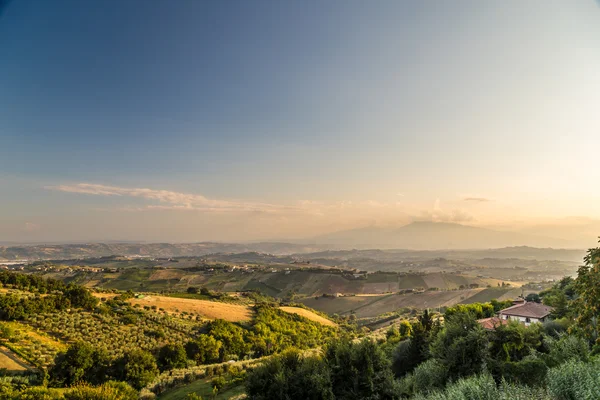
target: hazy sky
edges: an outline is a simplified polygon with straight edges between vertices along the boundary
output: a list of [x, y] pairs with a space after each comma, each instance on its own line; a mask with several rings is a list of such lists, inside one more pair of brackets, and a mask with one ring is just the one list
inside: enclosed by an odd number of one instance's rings
[[13, 0], [0, 13], [0, 240], [92, 240], [123, 239], [177, 241], [266, 239], [304, 237], [357, 226], [402, 224], [418, 218], [508, 229], [531, 229], [554, 235], [580, 234], [577, 227], [600, 220], [600, 8], [596, 0], [484, 1], [285, 1]]

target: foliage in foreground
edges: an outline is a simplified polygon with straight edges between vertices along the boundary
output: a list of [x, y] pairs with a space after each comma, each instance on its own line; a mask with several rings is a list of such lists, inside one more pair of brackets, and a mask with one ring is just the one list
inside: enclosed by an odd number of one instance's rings
[[138, 392], [133, 388], [122, 382], [109, 381], [99, 386], [78, 385], [67, 389], [60, 389], [48, 388], [40, 386], [27, 388], [14, 388], [11, 386], [0, 386], [0, 400], [138, 400]]
[[367, 340], [358, 343], [343, 341], [337, 342], [328, 346], [323, 355], [303, 356], [299, 351], [291, 350], [264, 363], [249, 374], [246, 383], [246, 388], [249, 398], [259, 400], [276, 399], [349, 399], [393, 399], [396, 383], [393, 376], [389, 359], [378, 345], [371, 341]]

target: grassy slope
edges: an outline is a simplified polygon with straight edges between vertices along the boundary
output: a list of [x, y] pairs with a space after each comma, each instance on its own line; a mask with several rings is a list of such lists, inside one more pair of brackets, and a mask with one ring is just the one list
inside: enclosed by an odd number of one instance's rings
[[[157, 399], [162, 400], [178, 400], [185, 399], [186, 396], [191, 393], [195, 393], [199, 395], [204, 399], [212, 399], [212, 388], [211, 384], [212, 378], [205, 379], [202, 379], [191, 383], [191, 384], [175, 388], [165, 392], [158, 396]], [[240, 396], [244, 393], [244, 386], [240, 384], [241, 385], [230, 386], [226, 386], [216, 397], [217, 400], [226, 400]]]
[[297, 307], [280, 307], [280, 309], [286, 312], [296, 314], [311, 320], [327, 326], [331, 326], [333, 327], [338, 325], [332, 321], [317, 314], [309, 310], [303, 308]]
[[135, 298], [130, 300], [130, 304], [139, 304], [142, 306], [156, 306], [170, 312], [180, 312], [197, 313], [208, 319], [214, 319], [218, 318], [234, 322], [251, 320], [252, 315], [252, 311], [248, 306], [228, 303], [204, 300], [180, 298], [165, 296], [149, 295], [142, 298]]

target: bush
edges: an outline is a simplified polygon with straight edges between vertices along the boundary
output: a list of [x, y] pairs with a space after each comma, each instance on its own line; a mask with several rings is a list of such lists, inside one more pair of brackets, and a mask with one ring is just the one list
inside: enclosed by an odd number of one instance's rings
[[589, 363], [574, 360], [570, 360], [565, 363], [555, 368], [550, 369], [548, 373], [548, 388], [550, 393], [558, 400], [596, 400], [600, 398], [600, 360]]
[[569, 325], [569, 321], [565, 319], [560, 319], [558, 320], [549, 320], [543, 323], [543, 332], [547, 335], [554, 338], [558, 338], [567, 332]]
[[70, 391], [65, 392], [65, 399], [68, 400], [138, 400], [138, 392], [124, 382], [118, 382], [110, 381], [97, 387], [83, 386], [76, 387]]
[[418, 366], [413, 372], [414, 386], [414, 392], [427, 392], [444, 387], [447, 377], [447, 373], [445, 367], [435, 360], [428, 360]]
[[220, 376], [219, 376], [211, 380], [211, 387], [216, 388], [218, 392], [219, 391], [225, 386], [227, 382], [224, 377]]
[[555, 367], [567, 361], [572, 360], [581, 361], [585, 362], [589, 360], [590, 354], [589, 345], [585, 339], [572, 335], [563, 335], [558, 340], [547, 337], [545, 341], [544, 346], [548, 348], [548, 354], [540, 355], [546, 362], [549, 367]]
[[498, 387], [493, 378], [486, 374], [461, 379], [449, 386], [443, 391], [433, 393], [429, 395], [416, 395], [413, 400], [516, 400], [530, 400], [534, 399], [541, 400], [552, 400], [543, 389], [524, 386], [519, 386], [503, 382]]

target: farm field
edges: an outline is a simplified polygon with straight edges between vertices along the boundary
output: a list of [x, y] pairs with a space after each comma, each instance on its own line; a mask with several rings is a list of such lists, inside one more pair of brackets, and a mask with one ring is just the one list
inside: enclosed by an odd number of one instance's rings
[[186, 312], [190, 314], [196, 314], [207, 319], [222, 319], [233, 322], [244, 321], [249, 321], [252, 317], [252, 311], [249, 306], [205, 300], [178, 298], [166, 296], [149, 295], [141, 298], [130, 299], [129, 302], [133, 305], [147, 306], [161, 308], [168, 312], [175, 313], [179, 313]]
[[21, 359], [18, 356], [8, 349], [0, 345], [0, 370], [4, 370], [10, 374], [16, 374], [24, 372], [31, 369], [31, 366]]
[[88, 269], [76, 267], [72, 269], [64, 267], [44, 273], [44, 276], [56, 278], [66, 282], [105, 289], [130, 290], [137, 292], [185, 291], [190, 287], [202, 287], [212, 290], [226, 292], [235, 292], [251, 290], [259, 290], [264, 294], [279, 298], [284, 298], [292, 294], [298, 294], [304, 296], [318, 296], [322, 294], [381, 294], [392, 293], [405, 289], [421, 289], [437, 288], [441, 290], [451, 290], [473, 286], [484, 287], [488, 285], [496, 286], [501, 281], [493, 278], [480, 278], [464, 274], [435, 272], [425, 273], [407, 272], [403, 273], [377, 272], [354, 277], [350, 272], [344, 273], [314, 266], [310, 269], [290, 268], [284, 265], [264, 266], [251, 272], [240, 270], [228, 270], [226, 265], [219, 263], [214, 271], [210, 264], [202, 267], [177, 268], [173, 266], [156, 268], [152, 267], [131, 267], [112, 272], [93, 272]]
[[212, 378], [204, 378], [196, 381], [190, 384], [172, 389], [163, 393], [156, 398], [159, 400], [176, 400], [185, 399], [188, 394], [195, 393], [204, 399], [227, 400], [240, 398], [244, 393], [244, 388], [243, 384], [233, 385], [226, 385], [214, 398], [211, 384]]
[[[302, 299], [301, 302], [307, 306], [316, 310], [330, 314], [338, 314], [343, 315], [354, 312], [358, 318], [366, 318], [373, 317], [405, 307], [414, 308], [434, 308], [451, 306], [468, 300], [486, 289], [480, 288], [456, 291], [433, 291], [421, 293], [399, 294], [390, 294], [375, 296], [345, 296], [334, 298], [327, 297], [311, 298]], [[488, 301], [494, 298], [498, 298], [502, 293], [489, 294], [480, 296]]]
[[[491, 287], [493, 288], [487, 288], [480, 291], [474, 295], [468, 298], [460, 303], [467, 304], [482, 302], [487, 302], [492, 299], [496, 299], [500, 300], [503, 296], [512, 291], [516, 289], [511, 288]], [[518, 295], [520, 295], [520, 290], [518, 289]]]
[[313, 321], [320, 323], [325, 325], [334, 327], [338, 325], [332, 321], [317, 314], [309, 310], [303, 308], [297, 307], [289, 307], [286, 306], [282, 307], [278, 307], [282, 310], [286, 312], [299, 315]]

